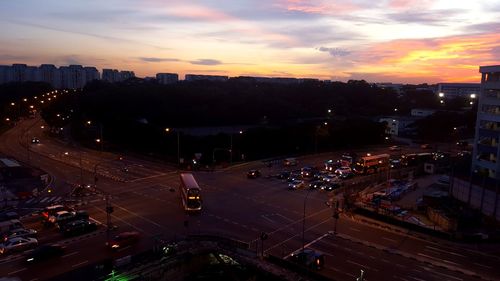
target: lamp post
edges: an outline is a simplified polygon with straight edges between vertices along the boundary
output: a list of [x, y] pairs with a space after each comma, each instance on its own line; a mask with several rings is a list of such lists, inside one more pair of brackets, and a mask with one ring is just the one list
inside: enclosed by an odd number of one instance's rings
[[[233, 133], [231, 133], [230, 136], [230, 146], [229, 150], [230, 154], [230, 164], [232, 164], [233, 154]], [[238, 133], [241, 135], [242, 133], [243, 135], [243, 131], [241, 129]]]
[[[113, 213], [113, 208], [111, 205], [110, 198], [110, 194], [101, 190], [105, 195], [105, 210], [107, 215], [106, 218], [107, 229], [106, 230], [106, 237], [108, 242], [110, 238], [110, 232], [112, 227], [111, 216], [112, 211]], [[97, 171], [99, 166], [103, 164], [113, 162], [118, 160], [122, 160], [121, 156], [118, 159], [114, 159], [102, 161], [95, 164], [94, 167], [94, 189], [98, 191], [97, 184], [98, 179], [97, 175]]]
[[[180, 131], [178, 130], [176, 130], [177, 138], [177, 164], [180, 165]], [[170, 128], [165, 128], [165, 132], [168, 133], [169, 133], [173, 130]]]
[[309, 195], [312, 190], [313, 189], [309, 189], [304, 199], [303, 210], [303, 215], [302, 232], [302, 252], [304, 252], [305, 248], [305, 229], [306, 211], [306, 203]]

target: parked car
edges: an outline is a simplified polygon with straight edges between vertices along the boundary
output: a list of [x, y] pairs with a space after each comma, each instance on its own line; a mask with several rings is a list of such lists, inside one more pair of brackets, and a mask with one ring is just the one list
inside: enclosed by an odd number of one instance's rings
[[337, 175], [333, 174], [327, 174], [323, 176], [321, 180], [324, 182], [328, 183], [329, 182], [334, 182], [339, 181], [339, 177]]
[[335, 170], [335, 174], [336, 174], [341, 178], [349, 178], [355, 175], [350, 167], [341, 167]]
[[290, 172], [288, 171], [283, 171], [279, 173], [276, 176], [276, 178], [281, 179], [286, 179], [290, 176]]
[[428, 144], [422, 144], [420, 147], [423, 149], [432, 149], [432, 145]]
[[306, 249], [301, 249], [293, 253], [288, 259], [292, 262], [301, 266], [318, 270], [322, 269], [324, 266], [324, 255], [314, 250], [309, 248], [304, 248]]
[[38, 245], [38, 241], [34, 238], [30, 238], [16, 237], [18, 238], [13, 238], [6, 241], [2, 244], [0, 244], [0, 254], [4, 254], [12, 252], [19, 251], [27, 249], [32, 248]]
[[42, 218], [47, 221], [49, 220], [49, 218], [55, 214], [60, 211], [67, 211], [67, 209], [65, 206], [61, 205], [52, 205], [44, 208], [44, 209], [42, 212]]
[[61, 227], [61, 232], [66, 236], [72, 236], [79, 235], [94, 231], [97, 229], [97, 224], [94, 222], [82, 219], [83, 220], [77, 220], [66, 223], [65, 225]]
[[60, 224], [64, 222], [65, 221], [69, 221], [69, 220], [74, 218], [75, 214], [74, 212], [62, 211], [60, 211], [49, 217], [48, 221], [53, 224]]
[[3, 241], [6, 241], [13, 238], [22, 237], [28, 237], [35, 238], [37, 235], [37, 231], [33, 229], [29, 229], [19, 228], [21, 229], [16, 229], [7, 233], [6, 232], [3, 236]]
[[117, 235], [110, 241], [108, 241], [107, 245], [112, 249], [116, 249], [123, 248], [123, 247], [135, 244], [139, 242], [141, 236], [139, 232], [133, 231], [129, 232], [123, 232]]
[[330, 182], [328, 183], [323, 183], [320, 187], [321, 190], [330, 191], [332, 191], [341, 187], [341, 184], [338, 182]]
[[288, 184], [289, 189], [301, 189], [306, 187], [306, 185], [304, 181], [298, 180], [296, 180]]
[[259, 170], [250, 170], [247, 174], [247, 178], [253, 179], [254, 178], [260, 177], [261, 175], [261, 174]]
[[54, 245], [42, 245], [32, 251], [32, 252], [25, 256], [25, 261], [30, 264], [44, 261], [50, 259], [50, 258], [59, 257], [63, 255], [65, 251], [65, 247], [62, 246], [57, 244], [52, 244]]
[[395, 145], [388, 148], [390, 149], [388, 150], [393, 151], [401, 151], [401, 147], [396, 145]]
[[286, 166], [295, 166], [299, 163], [298, 162], [296, 158], [288, 158], [284, 160], [283, 165]]
[[12, 231], [18, 229], [24, 228], [23, 224], [17, 219], [10, 219], [12, 220], [8, 220], [0, 222], [0, 234], [4, 234]]
[[300, 173], [302, 178], [312, 178], [313, 176], [317, 171], [318, 170], [312, 167], [307, 166], [302, 168]]
[[37, 137], [33, 137], [31, 141], [32, 144], [39, 144], [40, 142], [40, 141]]
[[316, 180], [309, 182], [309, 188], [312, 189], [319, 189], [323, 184], [324, 183], [320, 180]]

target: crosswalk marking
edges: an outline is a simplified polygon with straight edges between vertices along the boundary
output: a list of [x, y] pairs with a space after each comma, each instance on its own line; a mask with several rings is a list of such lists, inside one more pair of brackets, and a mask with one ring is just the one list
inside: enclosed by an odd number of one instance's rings
[[27, 201], [25, 202], [28, 204], [29, 204], [36, 200], [36, 198], [32, 198]]
[[49, 197], [46, 197], [44, 198], [40, 201], [38, 202], [43, 203], [49, 199]]

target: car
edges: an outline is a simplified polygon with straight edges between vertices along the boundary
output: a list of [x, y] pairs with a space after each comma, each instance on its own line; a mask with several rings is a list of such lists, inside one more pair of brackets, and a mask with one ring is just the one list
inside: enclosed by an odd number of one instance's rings
[[13, 230], [3, 235], [3, 241], [6, 241], [13, 238], [22, 237], [28, 237], [35, 238], [37, 235], [37, 231], [33, 229], [26, 229], [23, 228], [19, 229]]
[[134, 244], [138, 243], [141, 237], [140, 233], [135, 231], [131, 231], [127, 232], [123, 232], [115, 236], [114, 238], [107, 242], [107, 246], [112, 249], [116, 249], [123, 248], [130, 245], [134, 245]]
[[283, 165], [286, 166], [296, 166], [298, 163], [297, 159], [293, 158], [288, 158], [284, 160]]
[[247, 178], [252, 179], [256, 178], [261, 176], [261, 174], [259, 170], [250, 170], [249, 172], [248, 170], [247, 177]]
[[290, 188], [288, 189], [294, 189], [292, 190], [299, 189], [307, 187], [306, 186], [305, 182], [300, 180], [296, 180], [294, 181], [289, 183], [288, 187]]
[[336, 161], [330, 159], [325, 162], [324, 165], [326, 171], [333, 171], [341, 166], [341, 164], [340, 160]]
[[49, 223], [57, 225], [59, 227], [63, 224], [74, 219], [76, 214], [75, 212], [64, 211], [60, 211], [58, 212], [52, 216], [49, 217], [48, 221]]
[[49, 220], [49, 218], [55, 214], [60, 211], [68, 210], [65, 206], [61, 205], [52, 205], [44, 208], [44, 209], [42, 212], [42, 218], [47, 221]]
[[33, 137], [31, 141], [32, 144], [39, 144], [40, 142], [40, 141], [37, 137]]
[[397, 159], [390, 159], [389, 161], [391, 169], [392, 168], [400, 168], [402, 165], [401, 160]]
[[336, 168], [335, 172], [339, 177], [344, 179], [349, 178], [355, 175], [350, 167], [341, 167], [337, 169]]
[[388, 148], [390, 149], [388, 150], [393, 151], [401, 151], [401, 147], [396, 145], [395, 145]]
[[339, 177], [335, 174], [330, 174], [330, 173], [325, 175], [320, 179], [324, 182], [334, 182], [339, 181]]
[[277, 174], [276, 173], [276, 178], [279, 179], [286, 179], [290, 176], [290, 172], [288, 171], [283, 171], [281, 172]]
[[341, 187], [341, 183], [337, 182], [330, 182], [328, 183], [323, 183], [320, 187], [321, 190], [328, 191], [332, 191]]
[[31, 264], [44, 261], [51, 258], [58, 257], [62, 256], [63, 255], [65, 251], [65, 247], [58, 244], [54, 244], [50, 245], [46, 244], [48, 245], [42, 245], [37, 248], [36, 248], [30, 253], [25, 256], [25, 261], [30, 264]]
[[306, 249], [301, 249], [291, 254], [287, 259], [288, 260], [300, 266], [314, 269], [319, 270], [323, 268], [324, 266], [324, 255], [321, 253], [309, 248], [304, 248]]
[[27, 249], [32, 248], [38, 245], [38, 241], [34, 238], [30, 238], [16, 237], [17, 238], [13, 238], [6, 241], [2, 244], [0, 244], [0, 254], [4, 254], [12, 252], [19, 251]]
[[72, 236], [79, 235], [94, 231], [97, 229], [97, 224], [94, 222], [88, 220], [82, 219], [81, 220], [77, 220], [69, 222], [62, 226], [60, 230], [65, 236]]
[[314, 180], [310, 182], [309, 183], [309, 188], [312, 189], [319, 189], [323, 183], [321, 180]]
[[317, 169], [313, 167], [306, 166], [301, 169], [300, 174], [302, 178], [312, 178], [317, 171]]

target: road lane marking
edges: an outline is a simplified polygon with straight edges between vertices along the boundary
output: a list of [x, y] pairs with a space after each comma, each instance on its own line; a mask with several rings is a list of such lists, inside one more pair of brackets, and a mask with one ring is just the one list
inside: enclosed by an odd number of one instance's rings
[[[309, 243], [304, 245], [304, 248], [310, 247], [313, 244], [319, 241], [328, 236], [330, 236], [330, 234], [326, 233], [328, 234], [325, 234], [317, 238]], [[283, 258], [285, 259], [289, 257], [295, 252], [301, 249], [302, 249], [302, 247], [300, 248], [295, 251], [290, 253], [285, 257]], [[325, 252], [324, 254], [326, 254]]]
[[420, 256], [421, 256], [433, 259], [438, 261], [442, 261], [447, 263], [455, 265], [459, 265], [459, 264], [443, 259], [430, 256], [425, 254], [419, 253], [417, 254]]
[[453, 255], [462, 257], [466, 257], [466, 256], [453, 252], [445, 250], [430, 246], [426, 246], [426, 248], [431, 249], [435, 251], [437, 251]]
[[349, 227], [349, 229], [350, 229], [357, 232], [361, 232], [361, 230], [355, 228]]
[[427, 281], [423, 279], [422, 279], [412, 276], [407, 276], [407, 277], [417, 281]]
[[75, 264], [71, 266], [72, 268], [80, 266], [84, 264], [88, 263], [88, 260], [86, 260], [77, 264]]
[[376, 269], [374, 269], [369, 267], [347, 259], [346, 262], [347, 262], [360, 267], [363, 268], [375, 271], [379, 271]]
[[63, 257], [61, 258], [65, 258], [76, 254], [80, 252], [76, 251], [71, 253], [61, 256]]
[[274, 224], [276, 222], [274, 221], [266, 216], [269, 216], [267, 215], [261, 215], [262, 218], [268, 221], [269, 221], [269, 222]]
[[473, 263], [476, 265], [489, 269], [493, 268], [490, 266], [485, 265], [477, 263]]
[[27, 268], [23, 268], [9, 273], [8, 274], [8, 275], [12, 275], [23, 271], [27, 270]]
[[121, 247], [118, 251], [117, 249], [117, 252], [125, 251], [124, 250], [131, 248], [130, 244], [129, 246], [122, 248]]
[[280, 217], [288, 221], [288, 222], [292, 222], [295, 221], [285, 216], [278, 213], [275, 214], [275, 215]]
[[397, 242], [399, 242], [397, 240], [389, 238], [383, 237], [382, 238], [382, 239], [396, 243]]
[[439, 271], [433, 271], [434, 274], [437, 274], [445, 277], [450, 278], [457, 280], [462, 280], [464, 279], [460, 278], [450, 275], [438, 272]]

